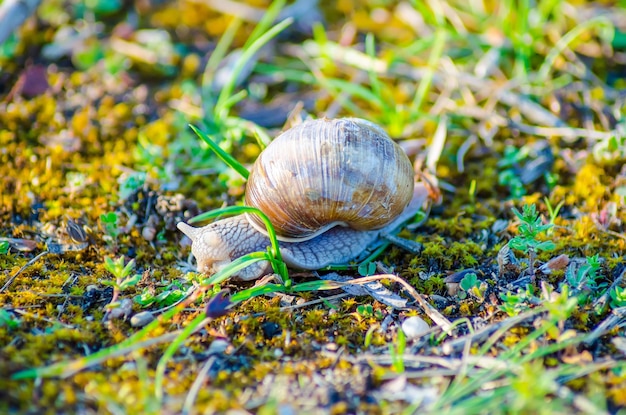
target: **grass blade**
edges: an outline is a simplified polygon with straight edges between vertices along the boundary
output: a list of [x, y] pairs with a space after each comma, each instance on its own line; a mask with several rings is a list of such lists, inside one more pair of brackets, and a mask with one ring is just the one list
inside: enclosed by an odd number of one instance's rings
[[193, 125], [189, 124], [190, 128], [204, 141], [223, 162], [236, 171], [245, 179], [247, 179], [249, 175], [249, 171], [240, 163], [233, 157], [221, 148], [206, 134]]

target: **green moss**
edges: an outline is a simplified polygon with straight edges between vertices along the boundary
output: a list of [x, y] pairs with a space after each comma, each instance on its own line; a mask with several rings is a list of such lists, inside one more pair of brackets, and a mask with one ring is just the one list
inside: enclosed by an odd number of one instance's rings
[[[383, 401], [371, 405], [362, 398], [397, 374], [386, 365], [357, 360], [364, 355], [379, 357], [398, 341], [395, 330], [403, 316], [369, 297], [342, 298], [336, 309], [320, 304], [284, 311], [279, 297], [250, 299], [188, 339], [167, 366], [164, 402], [157, 402], [154, 393], [155, 368], [167, 344], [118, 356], [66, 379], [15, 382], [9, 376], [22, 369], [76, 359], [126, 340], [138, 330], [122, 319], [103, 323], [104, 307], [111, 299], [102, 282], [112, 279], [103, 266], [103, 257], [125, 255], [136, 259], [138, 271], [146, 274], [139, 286], [122, 292], [122, 298], [131, 298], [145, 289], [157, 294], [174, 281], [184, 290], [191, 286], [179, 268], [188, 255], [171, 223], [190, 216], [191, 212], [172, 212], [168, 230], [165, 215], [157, 215], [159, 238], [147, 242], [141, 228], [155, 209], [154, 198], [180, 192], [206, 209], [239, 201], [243, 183], [234, 180], [186, 129], [189, 121], [209, 130], [217, 128], [202, 106], [211, 108], [213, 100], [201, 86], [204, 61], [232, 19], [196, 1], [162, 5], [158, 10], [138, 3], [139, 26], [171, 30], [180, 59], [171, 78], [146, 79], [146, 67], [121, 68], [119, 74], [106, 73], [111, 37], [132, 41], [137, 31], [122, 24], [126, 12], [108, 17], [98, 38], [106, 59], [83, 71], [69, 64], [71, 57], [49, 65], [31, 53], [49, 44], [59, 29], [75, 27], [78, 18], [54, 1], [45, 1], [37, 18], [21, 28], [14, 59], [0, 58], [3, 85], [14, 86], [32, 61], [44, 66], [50, 89], [31, 97], [0, 87], [0, 175], [3, 179], [0, 201], [0, 237], [25, 238], [36, 243], [34, 251], [0, 254], [0, 287], [50, 242], [72, 243], [64, 229], [70, 219], [81, 224], [89, 242], [85, 250], [45, 256], [23, 270], [6, 291], [0, 293], [0, 305], [18, 326], [0, 326], [0, 387], [7, 397], [0, 402], [0, 412], [70, 413], [84, 411], [102, 412], [179, 413], [186, 394], [207, 358], [216, 360], [196, 399], [196, 412], [272, 411], [284, 404], [294, 405], [318, 390], [320, 378], [338, 399], [328, 404], [329, 395], [306, 404], [335, 413], [399, 413], [406, 410], [406, 404]], [[486, 98], [490, 114], [524, 123], [530, 122], [520, 108], [506, 106], [465, 84], [445, 91], [436, 81], [426, 93], [418, 114], [412, 114], [417, 82], [393, 71], [406, 65], [417, 68], [430, 67], [431, 39], [416, 39], [414, 29], [391, 8], [348, 0], [331, 7], [321, 4], [331, 42], [341, 32], [343, 44], [361, 50], [365, 32], [374, 34], [378, 64], [389, 65], [379, 82], [389, 109], [355, 94], [348, 97], [354, 108], [340, 108], [341, 115], [359, 115], [383, 124], [395, 138], [432, 138], [440, 120], [425, 114], [448, 114], [447, 138], [436, 172], [447, 188], [442, 206], [434, 207], [428, 221], [416, 231], [402, 230], [400, 236], [421, 243], [425, 249], [418, 255], [392, 247], [379, 258], [425, 296], [447, 296], [446, 274], [473, 267], [488, 285], [484, 299], [426, 298], [451, 320], [467, 316], [478, 328], [506, 317], [499, 309], [507, 281], [497, 280], [496, 254], [517, 231], [513, 226], [493, 232], [495, 220], [511, 220], [510, 206], [534, 202], [547, 218], [543, 195], [554, 202], [565, 201], [550, 238], [556, 243], [555, 251], [539, 253], [540, 263], [564, 252], [573, 258], [599, 254], [604, 260], [599, 281], [608, 287], [624, 264], [626, 215], [616, 188], [624, 185], [621, 159], [595, 160], [591, 154], [596, 143], [582, 138], [565, 146], [558, 137], [550, 138], [559, 183], [551, 190], [539, 182], [528, 184], [525, 201], [507, 201], [510, 190], [498, 185], [499, 163], [506, 145], [521, 146], [540, 139], [500, 125], [495, 136], [489, 136], [492, 121], [482, 115], [464, 116], [465, 106], [482, 109]], [[283, 51], [301, 47], [300, 54], [314, 49], [307, 34], [289, 31], [261, 61], [281, 64], [281, 73], [273, 76], [251, 73], [242, 87], [249, 96], [231, 111], [226, 131], [245, 121], [237, 116], [251, 104], [292, 103], [316, 93], [315, 106], [305, 110], [318, 116], [343, 101], [319, 83], [303, 85], [283, 78], [282, 68], [305, 68]], [[452, 11], [469, 35], [448, 37], [444, 50], [460, 72], [475, 67], [481, 56], [475, 39], [482, 24], [494, 25], [490, 13], [478, 19], [465, 9], [460, 14], [453, 4]], [[615, 408], [626, 403], [623, 369], [583, 376], [567, 383], [569, 388], [593, 396], [607, 396]], [[579, 116], [580, 96], [549, 83], [538, 102], [569, 125], [587, 128], [595, 117]], [[352, 65], [339, 64], [324, 53], [319, 57], [308, 57], [319, 80], [343, 79], [374, 92], [377, 84]], [[589, 303], [581, 303], [564, 326], [585, 334], [599, 325], [610, 311], [597, 315]], [[489, 352], [494, 356], [517, 345], [542, 324], [539, 319], [503, 334]], [[205, 299], [201, 299], [150, 333], [149, 338], [180, 329], [203, 310]], [[144, 192], [125, 202], [119, 193], [121, 175], [134, 170], [148, 173]], [[241, 139], [222, 143], [245, 162], [252, 162], [260, 150], [252, 133]], [[602, 338], [597, 345], [578, 345], [577, 353], [590, 353], [600, 362], [620, 352]], [[110, 212], [119, 215], [120, 236], [106, 244], [99, 216]], [[616, 108], [602, 87], [583, 92], [589, 108]], [[557, 10], [545, 30], [562, 37], [576, 23], [574, 17], [561, 22]], [[497, 83], [504, 82], [518, 63], [508, 54], [500, 56]], [[534, 39], [528, 79], [535, 77], [534, 62], [545, 62], [545, 43]], [[532, 342], [525, 353], [556, 342], [563, 330], [556, 328]], [[535, 293], [544, 281], [558, 288], [565, 280], [563, 270], [536, 279]], [[225, 353], [207, 357], [207, 348], [218, 337], [230, 343]], [[233, 41], [233, 48], [243, 46], [254, 26], [246, 21]], [[478, 138], [463, 156], [464, 173], [457, 170], [461, 148], [472, 134]], [[424, 29], [439, 28], [428, 6], [423, 6]], [[548, 354], [543, 365], [558, 370], [563, 352]], [[537, 89], [514, 83], [506, 88], [512, 93], [534, 94]], [[581, 43], [601, 51], [607, 48], [588, 37]], [[599, 58], [589, 68], [605, 68], [613, 62]], [[416, 353], [439, 354], [439, 350], [420, 345]], [[225, 282], [223, 286], [238, 291], [250, 285]], [[601, 131], [614, 121], [602, 112]], [[322, 293], [302, 293], [303, 300], [316, 300]], [[397, 284], [384, 284], [391, 292], [405, 294]], [[102, 295], [87, 302], [93, 284]], [[370, 347], [365, 351], [365, 333], [373, 328]], [[263, 332], [271, 323], [279, 327], [273, 336]], [[56, 7], [63, 18], [57, 21], [48, 18]], [[359, 313], [358, 306], [371, 306], [372, 315]], [[559, 76], [562, 61], [553, 65], [554, 76]], [[264, 7], [268, 1], [251, 1], [251, 6]], [[617, 327], [606, 338], [624, 335]], [[279, 385], [263, 389], [266, 378]], [[498, 379], [493, 385], [509, 385], [511, 381]], [[468, 189], [474, 179], [477, 187], [471, 196]], [[411, 384], [422, 386], [422, 380], [408, 378]], [[405, 315], [422, 315], [413, 309]], [[145, 309], [160, 311], [156, 304]], [[460, 328], [451, 337], [464, 334]]]

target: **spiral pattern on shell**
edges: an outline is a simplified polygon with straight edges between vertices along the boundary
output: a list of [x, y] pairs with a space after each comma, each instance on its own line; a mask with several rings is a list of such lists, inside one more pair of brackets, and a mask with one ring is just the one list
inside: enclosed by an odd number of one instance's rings
[[[286, 240], [306, 240], [336, 225], [348, 226], [358, 230], [378, 229], [392, 221], [407, 206], [413, 194], [414, 176], [412, 166], [406, 154], [380, 127], [366, 120], [351, 118], [341, 119], [324, 119], [307, 121], [281, 134], [260, 154], [251, 171], [246, 188], [245, 204], [258, 208], [269, 217], [278, 234]], [[258, 229], [264, 229], [262, 222], [254, 215], [249, 215], [249, 219]]]

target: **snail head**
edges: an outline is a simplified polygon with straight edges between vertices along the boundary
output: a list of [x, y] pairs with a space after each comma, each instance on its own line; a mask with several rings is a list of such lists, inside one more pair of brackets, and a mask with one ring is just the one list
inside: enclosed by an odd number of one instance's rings
[[198, 272], [210, 275], [219, 271], [230, 263], [231, 259], [229, 249], [222, 236], [221, 228], [209, 225], [201, 228], [196, 228], [180, 221], [177, 225], [178, 229], [192, 240], [192, 253], [196, 259]]

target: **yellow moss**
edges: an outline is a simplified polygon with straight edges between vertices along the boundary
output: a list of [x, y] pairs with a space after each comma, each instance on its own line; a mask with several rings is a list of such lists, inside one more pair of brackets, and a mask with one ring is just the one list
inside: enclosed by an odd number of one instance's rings
[[606, 190], [605, 186], [601, 183], [601, 178], [604, 174], [604, 171], [598, 166], [591, 164], [586, 164], [577, 172], [574, 184], [570, 196], [566, 199], [566, 203], [569, 204], [574, 205], [582, 202], [590, 211], [596, 211], [600, 205], [600, 201], [604, 197]]

